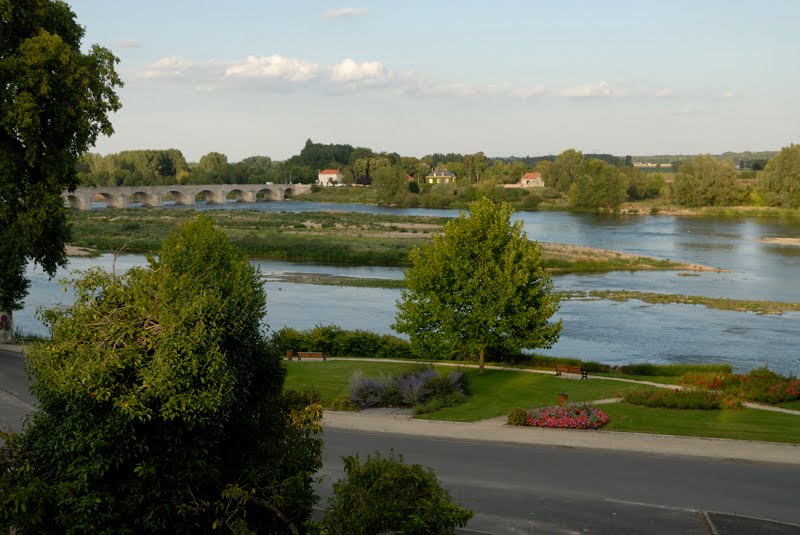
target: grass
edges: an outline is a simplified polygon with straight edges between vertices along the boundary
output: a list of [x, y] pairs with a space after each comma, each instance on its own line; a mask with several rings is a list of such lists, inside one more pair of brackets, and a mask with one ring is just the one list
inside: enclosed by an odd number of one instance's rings
[[787, 402], [779, 404], [778, 406], [784, 408], [796, 410], [800, 411], [800, 400], [794, 400], [796, 401]]
[[338, 361], [330, 358], [327, 362], [306, 362], [286, 361], [287, 377], [285, 387], [301, 391], [306, 388], [310, 388], [320, 393], [326, 405], [330, 404], [335, 397], [347, 393], [350, 380], [354, 372], [359, 370], [367, 376], [391, 375], [411, 368], [415, 362], [403, 363], [369, 362], [357, 361]]
[[[716, 411], [670, 409], [641, 407], [622, 402], [602, 405], [602, 409], [612, 419], [603, 429], [615, 431], [792, 443], [800, 443], [800, 416], [752, 409], [727, 409]], [[472, 422], [505, 415], [514, 407], [527, 409], [557, 404], [559, 392], [568, 392], [570, 401], [590, 401], [613, 397], [627, 390], [642, 388], [635, 384], [597, 379], [575, 380], [534, 373], [487, 369], [483, 377], [470, 368], [469, 375], [471, 394], [464, 403], [417, 417], [421, 419]], [[331, 359], [324, 363], [285, 362], [288, 371], [286, 387], [296, 389], [312, 388], [320, 393], [328, 405], [336, 396], [347, 392], [350, 379], [356, 370], [361, 370], [367, 377], [393, 374], [409, 368], [415, 364], [354, 361], [339, 361]], [[787, 408], [800, 409], [800, 401], [782, 404]], [[660, 379], [667, 380], [675, 378], [646, 377], [647, 380]]]
[[610, 416], [610, 422], [603, 429], [612, 431], [639, 432], [673, 435], [794, 443], [800, 443], [800, 416], [752, 409], [739, 409], [714, 411], [696, 410], [681, 410], [641, 407], [626, 403], [606, 404], [601, 408]]

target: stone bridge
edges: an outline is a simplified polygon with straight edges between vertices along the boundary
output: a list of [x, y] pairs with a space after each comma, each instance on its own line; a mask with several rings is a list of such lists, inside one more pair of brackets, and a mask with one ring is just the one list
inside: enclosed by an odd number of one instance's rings
[[79, 188], [73, 192], [63, 191], [62, 196], [72, 209], [89, 210], [93, 201], [103, 199], [109, 208], [126, 208], [130, 204], [135, 203], [148, 207], [158, 207], [163, 205], [165, 199], [177, 205], [194, 205], [199, 201], [208, 204], [223, 204], [231, 201], [242, 202], [281, 201], [296, 195], [309, 192], [312, 187], [307, 184], [217, 184], [211, 185], [132, 186]]

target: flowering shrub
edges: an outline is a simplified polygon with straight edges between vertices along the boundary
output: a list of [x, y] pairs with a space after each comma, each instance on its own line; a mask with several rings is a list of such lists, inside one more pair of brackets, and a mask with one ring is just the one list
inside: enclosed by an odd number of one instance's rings
[[681, 383], [699, 388], [714, 390], [720, 390], [730, 395], [749, 401], [755, 401], [772, 404], [791, 401], [800, 399], [800, 380], [793, 378], [787, 378], [766, 368], [758, 368], [744, 374], [715, 373], [711, 374], [697, 373], [687, 373], [681, 379]]
[[686, 409], [717, 410], [725, 408], [739, 408], [742, 404], [737, 400], [732, 398], [719, 391], [714, 391], [691, 389], [669, 389], [660, 388], [656, 389], [639, 389], [627, 391], [623, 395], [625, 401], [637, 405], [649, 407], [659, 407], [675, 409]]
[[441, 408], [454, 405], [463, 401], [468, 393], [467, 376], [460, 370], [454, 370], [445, 375], [439, 373], [430, 365], [417, 365], [399, 375], [380, 378], [368, 378], [356, 373], [351, 381], [349, 399], [360, 408], [408, 406], [418, 407], [419, 412], [432, 412]]
[[582, 403], [571, 403], [563, 406], [554, 406], [530, 410], [528, 415], [526, 425], [531, 426], [555, 428], [584, 429], [597, 429], [608, 423], [609, 418], [603, 411]]

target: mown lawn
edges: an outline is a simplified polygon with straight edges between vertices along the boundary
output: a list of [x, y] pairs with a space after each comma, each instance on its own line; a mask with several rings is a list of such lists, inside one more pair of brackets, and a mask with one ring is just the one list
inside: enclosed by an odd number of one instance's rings
[[609, 415], [610, 421], [602, 430], [720, 438], [777, 442], [800, 443], [800, 416], [746, 408], [729, 410], [676, 410], [642, 407], [624, 403], [615, 403], [600, 407]]
[[[613, 403], [600, 406], [611, 418], [603, 430], [793, 443], [800, 444], [800, 416], [752, 409], [716, 410], [678, 410], [642, 407], [624, 403]], [[418, 417], [426, 419], [470, 422], [506, 415], [511, 408], [518, 407], [526, 409], [557, 404], [559, 392], [567, 392], [571, 401], [588, 401], [616, 397], [623, 391], [641, 386], [631, 383], [598, 379], [580, 380], [526, 372], [488, 369], [482, 377], [473, 369], [465, 369], [470, 378], [471, 394], [465, 403]], [[391, 375], [412, 367], [414, 363], [391, 363], [360, 361], [332, 361], [285, 362], [288, 373], [285, 387], [300, 390], [311, 388], [319, 392], [327, 404], [336, 396], [347, 393], [352, 375], [358, 371], [367, 376]], [[789, 408], [800, 409], [800, 401], [782, 404]]]

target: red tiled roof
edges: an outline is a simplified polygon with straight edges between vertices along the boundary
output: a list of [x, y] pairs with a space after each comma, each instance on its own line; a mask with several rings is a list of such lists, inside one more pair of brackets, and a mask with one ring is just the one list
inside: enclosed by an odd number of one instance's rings
[[541, 173], [537, 172], [531, 172], [523, 174], [522, 179], [526, 179], [533, 180], [537, 179], [541, 177]]
[[325, 169], [320, 172], [320, 174], [338, 174], [339, 172], [338, 170], [334, 169]]

